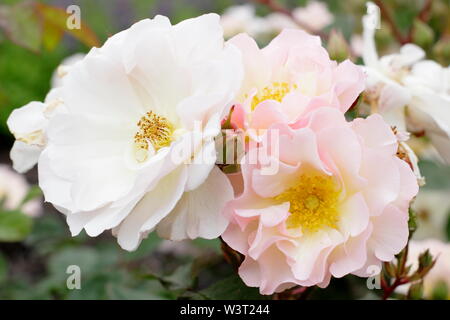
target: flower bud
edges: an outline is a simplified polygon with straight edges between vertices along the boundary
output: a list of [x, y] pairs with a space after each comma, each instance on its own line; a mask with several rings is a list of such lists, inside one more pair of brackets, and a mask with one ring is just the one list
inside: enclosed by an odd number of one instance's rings
[[426, 48], [432, 45], [435, 37], [433, 29], [422, 21], [416, 19], [414, 22], [413, 41], [413, 42], [421, 47]]
[[337, 31], [333, 29], [330, 34], [328, 41], [328, 43], [327, 48], [330, 55], [331, 59], [338, 61], [338, 62], [343, 61], [349, 57], [350, 55], [349, 45], [340, 31]]

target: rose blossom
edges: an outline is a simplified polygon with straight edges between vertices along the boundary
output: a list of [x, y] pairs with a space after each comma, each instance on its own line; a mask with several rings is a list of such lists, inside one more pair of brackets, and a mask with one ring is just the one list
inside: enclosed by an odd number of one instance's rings
[[240, 34], [228, 41], [237, 46], [242, 53], [245, 67], [244, 82], [236, 99], [236, 103], [232, 118], [234, 125], [240, 128], [265, 129], [274, 122], [291, 123], [295, 122], [298, 118], [314, 109], [324, 106], [333, 107], [344, 112], [348, 110], [364, 88], [364, 75], [362, 69], [348, 60], [339, 64], [329, 58], [327, 51], [323, 48], [319, 37], [312, 36], [301, 30], [285, 29], [265, 48], [259, 49], [255, 41], [247, 35]]
[[401, 47], [399, 52], [378, 58], [375, 41], [375, 29], [372, 23], [372, 17], [366, 15], [363, 20], [363, 39], [364, 43], [363, 56], [366, 71], [368, 76], [367, 81], [367, 96], [376, 112], [382, 114], [386, 121], [400, 130], [407, 130], [417, 132], [424, 131], [445, 162], [450, 163], [450, 68], [441, 66], [432, 60], [424, 60], [425, 52], [419, 47], [413, 44], [406, 44]]
[[123, 249], [134, 250], [148, 233], [155, 230], [163, 237], [173, 240], [201, 237], [214, 238], [221, 234], [228, 224], [220, 214], [222, 207], [233, 195], [233, 190], [225, 175], [215, 165], [214, 137], [220, 132], [220, 121], [226, 113], [241, 82], [242, 70], [241, 55], [233, 45], [224, 43], [218, 15], [210, 14], [172, 25], [166, 17], [160, 16], [138, 22], [129, 29], [114, 35], [100, 48], [94, 48], [80, 61], [71, 67], [58, 93], [66, 111], [52, 116], [48, 121], [45, 134], [46, 142], [39, 158], [39, 181], [46, 200], [66, 215], [71, 232], [76, 235], [84, 229], [89, 236], [95, 236], [111, 228]]
[[[225, 213], [231, 222], [222, 237], [230, 247], [244, 255], [245, 259], [239, 269], [239, 274], [248, 286], [259, 287], [262, 294], [270, 294], [282, 291], [295, 285], [327, 287], [331, 277], [342, 277], [348, 274], [368, 276], [373, 267], [380, 267], [382, 261], [390, 261], [406, 245], [408, 238], [408, 209], [410, 200], [419, 192], [416, 177], [406, 162], [396, 157], [398, 141], [391, 129], [379, 115], [347, 122], [342, 112], [336, 108], [323, 107], [305, 114], [292, 125], [277, 124], [270, 127], [267, 136], [274, 130], [280, 135], [278, 139], [262, 139], [260, 147], [251, 149], [243, 159], [241, 164], [244, 181], [244, 192], [226, 206]], [[264, 174], [263, 170], [269, 162], [277, 162], [278, 172], [272, 175]], [[261, 155], [256, 164], [252, 164], [251, 158], [255, 159], [255, 153]]]

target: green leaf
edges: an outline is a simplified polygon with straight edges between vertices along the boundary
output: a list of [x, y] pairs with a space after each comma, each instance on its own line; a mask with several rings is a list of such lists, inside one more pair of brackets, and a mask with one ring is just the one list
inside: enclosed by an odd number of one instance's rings
[[233, 275], [229, 277], [219, 281], [207, 288], [199, 292], [200, 296], [201, 296], [205, 299], [209, 299], [230, 300], [257, 300], [268, 299], [268, 296], [264, 296], [260, 295], [258, 289], [256, 288], [247, 287], [237, 275]]
[[426, 23], [423, 22], [418, 19], [414, 20], [413, 42], [421, 47], [426, 48], [430, 47], [434, 42], [435, 36], [433, 29]]
[[18, 211], [4, 211], [0, 213], [0, 242], [18, 242], [24, 240], [32, 230], [32, 219], [24, 214]]
[[0, 254], [0, 284], [1, 284], [6, 280], [8, 272], [8, 268], [7, 261], [1, 253]]
[[157, 235], [156, 232], [151, 232], [147, 238], [143, 240], [139, 246], [136, 251], [130, 252], [124, 252], [124, 257], [126, 261], [130, 261], [143, 258], [151, 254], [157, 247], [162, 241]]
[[31, 186], [31, 187], [22, 202], [22, 205], [26, 204], [26, 203], [39, 197], [42, 196], [42, 191], [39, 187], [35, 185], [36, 186]]
[[407, 298], [413, 300], [417, 300], [422, 299], [423, 295], [423, 281], [419, 281], [417, 282], [412, 284], [409, 289], [407, 294]]
[[432, 293], [432, 299], [435, 300], [447, 300], [450, 296], [449, 288], [448, 287], [445, 281], [439, 281], [434, 287]]
[[169, 288], [172, 290], [186, 290], [193, 287], [195, 282], [196, 278], [192, 271], [192, 263], [188, 263], [178, 267], [172, 274], [162, 278], [165, 282], [169, 283]]
[[447, 240], [450, 241], [450, 212], [448, 212], [447, 217], [446, 230]]
[[159, 281], [153, 280], [155, 281], [148, 281], [143, 285], [136, 287], [131, 288], [123, 284], [108, 284], [107, 289], [108, 299], [117, 300], [154, 300], [173, 299], [176, 297], [163, 287]]
[[99, 253], [92, 248], [81, 247], [73, 248], [69, 247], [58, 252], [51, 257], [49, 261], [49, 272], [51, 277], [62, 286], [65, 286], [68, 275], [66, 272], [68, 267], [72, 265], [80, 267], [82, 283], [88, 278], [93, 276], [99, 272], [104, 272]]

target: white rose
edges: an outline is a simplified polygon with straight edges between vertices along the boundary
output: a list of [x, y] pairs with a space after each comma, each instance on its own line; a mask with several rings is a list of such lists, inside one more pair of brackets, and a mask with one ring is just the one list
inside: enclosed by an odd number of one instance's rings
[[[220, 235], [228, 224], [220, 213], [224, 204], [233, 197], [233, 190], [225, 175], [215, 165], [214, 137], [220, 132], [220, 120], [228, 112], [230, 104], [240, 85], [243, 71], [240, 53], [234, 46], [224, 44], [222, 29], [217, 15], [210, 14], [171, 25], [167, 17], [159, 16], [138, 22], [129, 29], [110, 38], [102, 48], [93, 48], [82, 61], [72, 67], [61, 88], [61, 95], [66, 111], [55, 115], [49, 120], [46, 146], [39, 160], [39, 180], [46, 199], [66, 215], [72, 234], [77, 235], [83, 228], [91, 237], [111, 228], [123, 249], [134, 250], [148, 233], [155, 230], [163, 237], [174, 240], [199, 237], [214, 238]], [[189, 150], [178, 157], [179, 150]], [[185, 163], [192, 159], [194, 164]], [[207, 155], [210, 161], [203, 161]]]

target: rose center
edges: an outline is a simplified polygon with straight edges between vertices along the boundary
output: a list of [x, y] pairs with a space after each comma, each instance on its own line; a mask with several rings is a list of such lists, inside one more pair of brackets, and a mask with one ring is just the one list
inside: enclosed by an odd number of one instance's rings
[[167, 146], [171, 143], [174, 129], [172, 125], [167, 118], [158, 115], [151, 111], [145, 114], [139, 121], [137, 124], [138, 130], [134, 137], [134, 139], [136, 150], [136, 157], [139, 162], [142, 162], [146, 160], [150, 151], [155, 152], [161, 148]]
[[251, 105], [251, 109], [254, 111], [258, 104], [266, 100], [273, 100], [281, 102], [286, 95], [292, 90], [298, 89], [296, 84], [290, 84], [286, 82], [274, 82], [270, 85], [265, 87], [261, 90], [253, 97]]
[[326, 227], [337, 228], [337, 224], [339, 219], [338, 203], [340, 192], [335, 182], [332, 177], [320, 175], [308, 175], [304, 174], [300, 178], [297, 184], [275, 197], [275, 200], [279, 202], [290, 202], [290, 215], [287, 220], [287, 228], [301, 228], [303, 232], [315, 232]]

